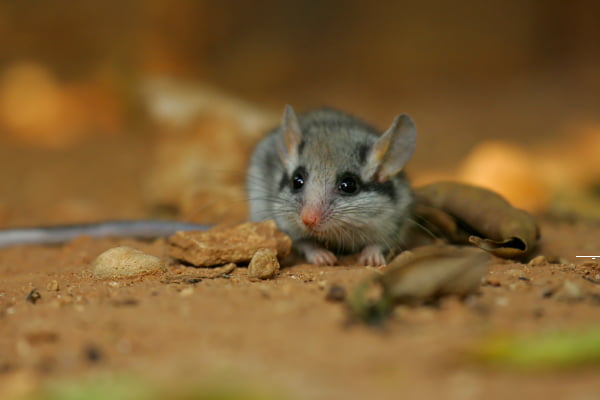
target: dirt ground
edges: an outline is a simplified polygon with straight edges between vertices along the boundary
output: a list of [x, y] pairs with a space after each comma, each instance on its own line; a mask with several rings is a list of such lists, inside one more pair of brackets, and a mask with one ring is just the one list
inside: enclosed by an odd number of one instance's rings
[[[331, 285], [340, 285], [348, 291], [373, 271], [359, 266], [319, 267], [301, 264], [285, 267], [274, 280], [249, 281], [246, 268], [238, 268], [230, 275], [180, 283], [166, 282], [163, 275], [132, 279], [101, 281], [92, 278], [90, 263], [100, 252], [118, 245], [128, 245], [161, 257], [167, 256], [163, 239], [150, 243], [128, 239], [93, 239], [82, 237], [61, 246], [18, 246], [0, 249], [0, 398], [7, 399], [36, 393], [54, 382], [111, 382], [129, 378], [145, 389], [181, 394], [192, 388], [203, 395], [214, 389], [219, 393], [238, 393], [229, 398], [424, 398], [471, 399], [484, 398], [597, 399], [600, 392], [600, 365], [565, 368], [522, 368], [512, 365], [490, 365], [473, 356], [488, 338], [500, 335], [541, 335], [552, 332], [585, 330], [600, 323], [600, 268], [595, 260], [575, 258], [599, 250], [600, 224], [588, 219], [541, 216], [542, 238], [538, 253], [549, 258], [537, 265], [494, 259], [479, 295], [464, 302], [450, 297], [436, 307], [398, 307], [386, 325], [376, 328], [350, 323], [344, 304], [326, 299]], [[0, 222], [6, 226], [148, 217], [137, 184], [149, 159], [149, 143], [141, 136], [131, 135], [86, 142], [74, 148], [47, 153], [3, 143], [0, 149], [0, 180], [2, 187]], [[566, 280], [575, 285], [576, 290], [564, 290]], [[40, 297], [30, 295], [35, 288]]]

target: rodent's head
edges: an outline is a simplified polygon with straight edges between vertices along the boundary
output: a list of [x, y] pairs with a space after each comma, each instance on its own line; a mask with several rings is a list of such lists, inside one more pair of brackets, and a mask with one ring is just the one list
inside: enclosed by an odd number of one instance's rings
[[279, 182], [279, 200], [275, 205], [274, 213], [280, 226], [295, 239], [303, 237], [312, 238], [331, 246], [352, 251], [376, 242], [392, 248], [390, 242], [399, 230], [400, 219], [406, 216], [411, 199], [410, 191], [401, 171], [414, 152], [416, 136], [416, 129], [410, 117], [404, 114], [397, 116], [388, 130], [380, 136], [371, 127], [352, 117], [332, 110], [321, 110], [305, 116], [299, 120], [290, 106], [286, 106], [281, 125], [277, 138], [278, 152], [285, 171]]

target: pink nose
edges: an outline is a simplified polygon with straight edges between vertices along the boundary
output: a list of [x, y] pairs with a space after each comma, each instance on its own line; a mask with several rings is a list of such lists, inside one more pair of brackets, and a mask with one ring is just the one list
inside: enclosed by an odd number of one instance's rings
[[321, 216], [319, 211], [308, 207], [304, 207], [301, 212], [300, 216], [302, 221], [306, 226], [311, 227], [318, 225], [321, 219]]

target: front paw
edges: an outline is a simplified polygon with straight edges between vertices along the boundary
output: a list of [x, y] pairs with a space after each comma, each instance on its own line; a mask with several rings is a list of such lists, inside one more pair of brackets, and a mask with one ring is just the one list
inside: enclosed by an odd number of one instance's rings
[[380, 246], [375, 245], [371, 245], [364, 248], [361, 252], [358, 259], [358, 264], [366, 266], [379, 266], [386, 265], [386, 259]]
[[321, 266], [329, 266], [333, 265], [337, 262], [337, 258], [331, 251], [321, 248], [314, 248], [305, 252], [306, 259], [309, 263]]

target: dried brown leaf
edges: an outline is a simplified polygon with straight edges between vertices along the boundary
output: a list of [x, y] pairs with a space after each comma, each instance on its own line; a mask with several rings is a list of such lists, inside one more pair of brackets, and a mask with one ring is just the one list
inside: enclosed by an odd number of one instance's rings
[[[421, 209], [435, 208], [456, 220], [455, 228], [448, 224], [444, 217], [436, 216], [433, 212], [423, 213], [422, 218], [430, 218], [431, 222], [439, 228], [452, 243], [465, 243], [464, 238], [467, 237], [469, 242], [499, 257], [510, 258], [526, 255], [534, 249], [540, 236], [538, 224], [532, 216], [524, 211], [514, 208], [501, 196], [484, 188], [452, 182], [439, 182], [415, 189], [417, 204], [416, 213]], [[464, 235], [467, 231], [471, 235]]]
[[[441, 297], [449, 295], [465, 296], [476, 292], [479, 288], [486, 272], [490, 257], [488, 253], [480, 249], [472, 247], [440, 245], [418, 247], [410, 252], [405, 252], [394, 259], [381, 275], [377, 275], [358, 284], [347, 298], [346, 303], [352, 319], [373, 325], [379, 324], [389, 316], [395, 305], [400, 304], [418, 305], [435, 301]], [[377, 296], [373, 297], [374, 289], [380, 289]]]
[[379, 280], [383, 286], [384, 294], [391, 297], [395, 303], [415, 303], [426, 302], [447, 295], [457, 295], [464, 296], [476, 292], [480, 286], [482, 277], [486, 274], [489, 258], [489, 254], [479, 249], [471, 247], [445, 246], [435, 245], [437, 246], [423, 246], [412, 251], [412, 257], [406, 258], [399, 257], [391, 262], [389, 266]]

